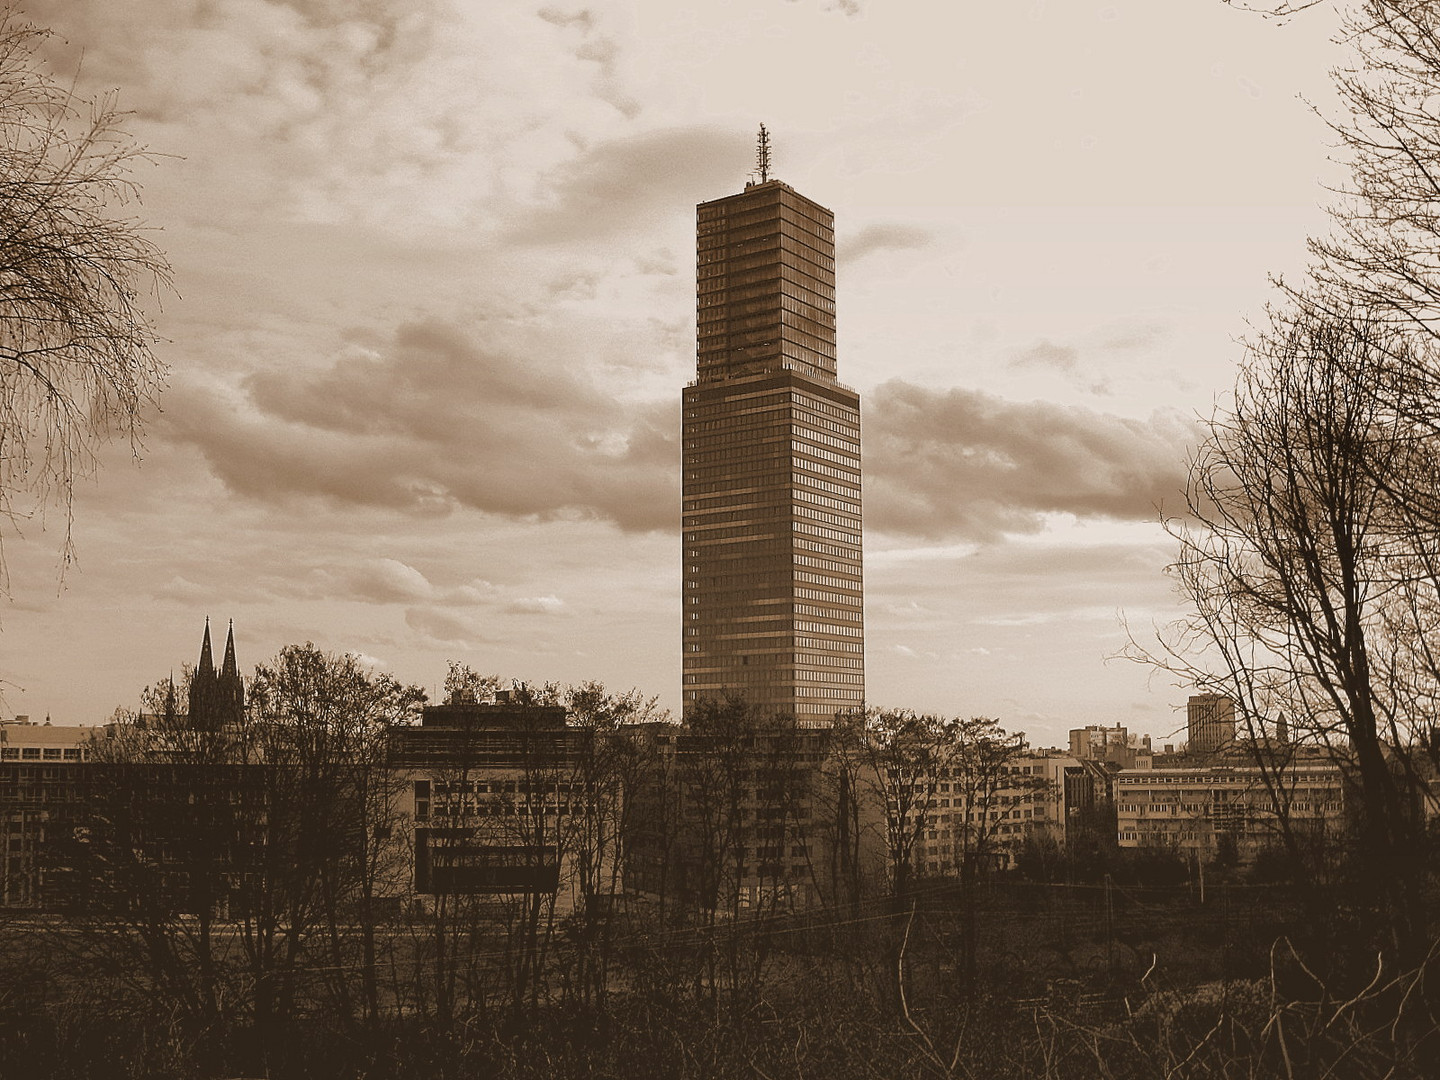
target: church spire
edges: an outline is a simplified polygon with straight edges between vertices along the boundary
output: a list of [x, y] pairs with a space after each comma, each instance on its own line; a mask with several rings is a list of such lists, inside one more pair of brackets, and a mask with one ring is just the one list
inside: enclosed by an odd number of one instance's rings
[[178, 714], [178, 708], [174, 675], [172, 670], [168, 683], [163, 706], [163, 720], [166, 732], [176, 730]]
[[215, 710], [215, 722], [217, 727], [237, 727], [243, 719], [244, 705], [243, 682], [239, 674], [235, 654], [233, 631], [233, 620], [230, 620], [222, 669], [216, 681]]
[[215, 675], [213, 660], [209, 620], [207, 615], [205, 626], [200, 659], [196, 672], [197, 676], [211, 677]]
[[218, 684], [217, 676], [214, 666], [209, 621], [207, 616], [199, 663], [192, 673], [188, 697], [188, 727], [198, 730], [213, 730]]
[[233, 631], [233, 620], [230, 620], [221, 675], [222, 680], [239, 677], [235, 654]]

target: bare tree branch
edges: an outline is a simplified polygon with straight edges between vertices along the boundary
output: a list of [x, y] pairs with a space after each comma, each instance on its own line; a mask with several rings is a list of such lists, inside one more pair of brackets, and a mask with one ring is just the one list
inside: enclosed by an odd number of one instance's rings
[[[172, 290], [170, 265], [140, 223], [125, 211], [140, 195], [133, 168], [155, 156], [130, 136], [114, 92], [87, 99], [58, 83], [36, 56], [49, 31], [24, 21], [15, 5], [0, 9], [0, 534], [57, 506], [64, 518], [63, 565], [70, 561], [73, 482], [93, 469], [97, 447], [119, 435], [138, 450], [145, 412], [163, 386], [166, 371], [152, 351], [158, 340], [147, 305]], [[8, 591], [8, 579], [0, 559], [0, 596]]]

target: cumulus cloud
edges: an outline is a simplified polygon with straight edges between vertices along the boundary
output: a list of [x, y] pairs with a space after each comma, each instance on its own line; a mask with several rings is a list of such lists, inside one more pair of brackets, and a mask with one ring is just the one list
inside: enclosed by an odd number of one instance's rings
[[359, 599], [380, 603], [413, 601], [430, 598], [434, 592], [433, 586], [421, 572], [398, 560], [384, 558], [372, 560], [351, 574], [352, 595]]
[[881, 531], [935, 538], [985, 539], [1004, 533], [1034, 532], [1042, 527], [1045, 515], [1058, 513], [1123, 520], [1153, 520], [1160, 505], [1174, 506], [1183, 488], [1187, 448], [1198, 437], [1195, 424], [1176, 413], [1160, 412], [1143, 421], [1047, 402], [1013, 402], [970, 389], [931, 390], [893, 379], [869, 394], [866, 415], [867, 524]]
[[852, 264], [867, 256], [883, 250], [904, 250], [924, 247], [932, 241], [932, 235], [929, 231], [916, 227], [898, 224], [876, 224], [867, 226], [838, 244], [837, 259], [847, 264]]
[[[395, 172], [440, 166], [454, 150], [458, 109], [437, 99], [425, 99], [422, 59], [434, 70], [448, 17], [442, 0], [418, 0], [404, 6], [344, 3], [339, 0], [190, 0], [177, 3], [143, 0], [127, 5], [38, 2], [37, 15], [61, 31], [52, 47], [61, 70], [78, 64], [78, 46], [84, 44], [83, 75], [102, 85], [124, 84], [126, 100], [162, 151], [172, 137], [191, 139], [195, 130], [208, 134], [207, 153], [252, 184], [261, 179], [239, 149], [263, 139], [269, 160], [285, 167], [271, 172], [257, 197], [273, 199], [286, 190], [285, 203], [310, 201], [312, 210], [392, 178]], [[207, 170], [215, 163], [193, 158], [189, 168]]]
[[[239, 386], [179, 384], [169, 393], [163, 427], [169, 438], [196, 447], [229, 490], [265, 502], [287, 504], [297, 498], [320, 498], [335, 504], [438, 515], [460, 506], [528, 521], [581, 517], [607, 520], [631, 532], [674, 527], [678, 502], [677, 410], [671, 402], [625, 402], [591, 380], [578, 365], [572, 370], [539, 352], [546, 342], [493, 339], [485, 343], [449, 324], [432, 321], [402, 325], [387, 339], [348, 348], [321, 369], [268, 370], [252, 374]], [[393, 571], [377, 578], [377, 585], [397, 594], [422, 589], [414, 579]]]

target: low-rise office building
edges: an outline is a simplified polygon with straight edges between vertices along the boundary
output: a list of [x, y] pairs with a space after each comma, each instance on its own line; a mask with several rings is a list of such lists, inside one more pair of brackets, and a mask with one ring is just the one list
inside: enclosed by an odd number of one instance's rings
[[48, 893], [46, 843], [75, 816], [80, 803], [79, 770], [92, 754], [91, 738], [103, 728], [32, 723], [27, 716], [0, 723], [0, 844], [4, 845], [0, 863], [0, 906], [26, 908], [42, 906]]
[[1344, 786], [1340, 768], [1330, 763], [1311, 761], [1267, 768], [1227, 763], [1200, 764], [1193, 767], [1120, 771], [1114, 782], [1118, 842], [1121, 847], [1166, 847], [1213, 857], [1224, 843], [1233, 843], [1237, 854], [1246, 858], [1280, 839], [1282, 822], [1311, 837], [1342, 829], [1344, 809]]
[[1017, 850], [1027, 839], [1046, 837], [1063, 847], [1068, 835], [1073, 809], [1087, 794], [1094, 799], [1089, 773], [1078, 759], [1059, 750], [1030, 749], [1000, 767], [999, 774], [978, 784], [959, 767], [945, 767], [936, 774], [934, 795], [928, 800], [915, 860], [915, 872], [928, 876], [955, 877], [966, 860], [980, 858], [999, 870], [1012, 864]]
[[517, 704], [504, 695], [498, 702], [449, 704], [425, 707], [420, 725], [393, 729], [387, 763], [397, 780], [398, 820], [411, 839], [413, 892], [422, 898], [449, 896], [551, 896], [560, 912], [608, 900], [618, 882], [611, 828], [613, 787], [599, 783], [594, 772], [595, 731], [567, 726], [565, 708]]

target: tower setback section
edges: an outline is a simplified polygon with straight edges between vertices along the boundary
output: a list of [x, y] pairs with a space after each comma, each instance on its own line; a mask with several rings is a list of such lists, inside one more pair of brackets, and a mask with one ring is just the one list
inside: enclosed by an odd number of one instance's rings
[[683, 696], [687, 711], [700, 699], [739, 691], [760, 710], [811, 725], [829, 724], [836, 711], [864, 704], [864, 673], [859, 396], [837, 381], [833, 214], [780, 181], [768, 180], [697, 208], [697, 378], [683, 394]]

